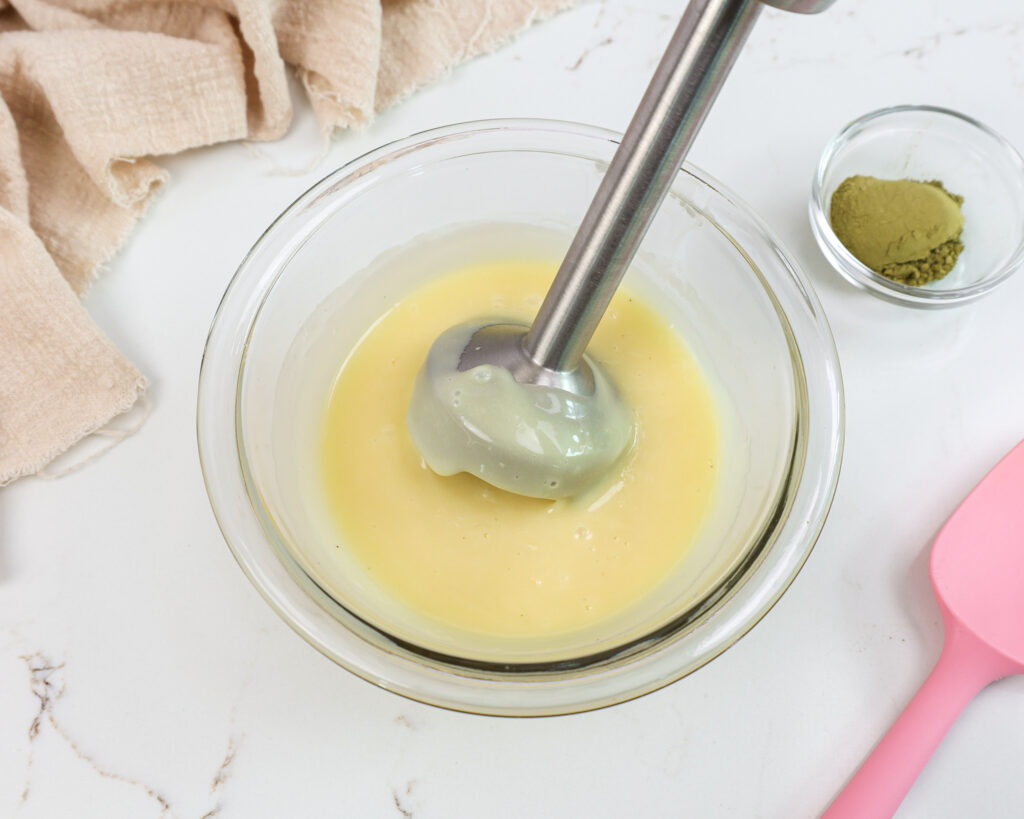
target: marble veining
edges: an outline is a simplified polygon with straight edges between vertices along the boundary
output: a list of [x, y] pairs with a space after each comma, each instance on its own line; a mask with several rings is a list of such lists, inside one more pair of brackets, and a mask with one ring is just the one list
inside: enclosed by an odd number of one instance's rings
[[393, 787], [391, 791], [395, 808], [404, 819], [414, 819], [414, 810], [408, 805], [407, 800], [412, 796], [415, 780], [409, 780], [403, 789]]
[[[25, 777], [19, 804], [30, 808], [34, 786], [33, 777], [38, 741], [49, 730], [83, 763], [88, 766], [95, 775], [142, 792], [151, 800], [158, 811], [157, 816], [166, 819], [183, 819], [182, 814], [173, 807], [169, 798], [158, 789], [99, 762], [93, 753], [84, 749], [85, 741], [71, 735], [57, 716], [57, 707], [67, 690], [67, 667], [65, 662], [54, 660], [45, 652], [38, 651], [20, 656], [28, 672], [28, 687], [39, 705], [29, 721], [27, 732], [28, 745], [25, 766]], [[216, 798], [216, 803], [199, 818], [210, 819], [219, 815], [223, 807], [222, 797], [225, 786], [231, 776], [240, 745], [244, 738], [244, 732], [234, 733], [235, 715], [232, 708], [232, 733], [228, 740], [224, 756], [210, 780], [209, 795]], [[406, 794], [411, 793], [411, 782], [406, 789]]]
[[31, 797], [32, 782], [31, 777], [35, 756], [35, 746], [42, 730], [48, 727], [60, 737], [80, 760], [89, 766], [98, 776], [140, 789], [160, 807], [160, 816], [166, 816], [170, 819], [178, 818], [165, 797], [146, 784], [100, 765], [92, 756], [83, 750], [58, 721], [54, 712], [55, 706], [66, 691], [65, 663], [51, 660], [45, 653], [36, 652], [30, 655], [21, 656], [27, 667], [31, 691], [40, 704], [28, 727], [29, 753], [26, 769], [25, 785], [21, 795], [21, 803], [27, 803]]

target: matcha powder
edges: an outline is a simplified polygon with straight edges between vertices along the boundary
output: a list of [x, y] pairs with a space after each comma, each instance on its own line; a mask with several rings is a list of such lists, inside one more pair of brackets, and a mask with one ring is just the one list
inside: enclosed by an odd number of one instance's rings
[[895, 281], [909, 285], [920, 286], [946, 276], [954, 266], [963, 248], [960, 238], [963, 227], [962, 198], [946, 190], [939, 181], [887, 180], [858, 175], [845, 179], [835, 191], [831, 199], [830, 220], [835, 234], [851, 253], [872, 270]]

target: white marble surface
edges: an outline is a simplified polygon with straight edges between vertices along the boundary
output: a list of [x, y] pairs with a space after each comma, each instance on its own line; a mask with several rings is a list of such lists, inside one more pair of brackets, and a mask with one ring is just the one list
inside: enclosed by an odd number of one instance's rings
[[[88, 467], [56, 481], [28, 479], [0, 491], [0, 817], [498, 817], [569, 816], [812, 817], [824, 807], [922, 681], [939, 651], [941, 632], [925, 569], [929, 539], [971, 486], [1024, 432], [1024, 273], [994, 296], [965, 309], [928, 314], [891, 306], [848, 287], [824, 264], [804, 215], [811, 174], [823, 145], [845, 121], [894, 102], [924, 102], [953, 107], [982, 119], [1024, 149], [1024, 10], [1017, 1], [841, 0], [823, 17], [765, 13], [691, 156], [761, 211], [806, 268], [829, 314], [842, 360], [848, 397], [847, 453], [832, 514], [807, 566], [776, 608], [741, 642], [693, 676], [636, 702], [568, 718], [514, 721], [446, 713], [387, 694], [335, 667], [290, 631], [249, 586], [221, 539], [204, 494], [194, 440], [196, 377], [208, 323], [236, 263], [275, 214], [322, 173], [387, 140], [442, 123], [491, 116], [548, 116], [622, 128], [683, 4], [670, 0], [611, 0], [586, 4], [530, 31], [508, 48], [463, 68], [360, 133], [340, 137], [317, 172], [278, 176], [242, 145], [220, 146], [170, 160], [173, 181], [88, 299], [89, 309], [114, 340], [152, 379], [152, 414], [140, 432]], [[957, 723], [903, 805], [899, 817], [1024, 817], [1024, 679], [1013, 678], [987, 688]], [[304, 166], [319, 150], [310, 114], [301, 106], [291, 135], [265, 151], [283, 165]]]

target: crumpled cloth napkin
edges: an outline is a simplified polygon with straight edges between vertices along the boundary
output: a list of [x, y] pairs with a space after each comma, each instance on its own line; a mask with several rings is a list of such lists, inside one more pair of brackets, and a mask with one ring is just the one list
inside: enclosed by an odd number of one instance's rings
[[133, 406], [147, 386], [144, 376], [111, 345], [77, 300], [124, 239], [168, 175], [148, 158], [232, 139], [270, 140], [283, 136], [293, 115], [286, 80], [286, 64], [294, 66], [324, 132], [367, 123], [376, 111], [395, 102], [467, 58], [488, 51], [533, 21], [570, 5], [569, 0], [0, 0], [0, 485], [38, 471], [64, 450]]

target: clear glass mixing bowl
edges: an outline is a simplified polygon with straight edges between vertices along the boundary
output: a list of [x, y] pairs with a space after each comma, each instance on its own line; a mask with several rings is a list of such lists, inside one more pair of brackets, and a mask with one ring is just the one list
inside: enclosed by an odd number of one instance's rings
[[657, 593], [602, 628], [553, 640], [488, 643], [440, 632], [387, 599], [355, 565], [322, 559], [324, 544], [337, 542], [317, 477], [316, 450], [328, 393], [343, 358], [375, 319], [411, 288], [462, 265], [515, 255], [561, 257], [618, 143], [617, 135], [595, 128], [551, 121], [509, 120], [477, 122], [438, 129], [384, 146], [327, 176], [286, 209], [255, 245], [234, 276], [214, 318], [201, 367], [197, 423], [200, 454], [208, 494], [225, 539], [249, 578], [272, 607], [304, 638], [338, 664], [382, 687], [430, 704], [477, 713], [530, 716], [575, 712], [620, 702], [664, 686], [708, 662], [746, 633], [775, 603], [803, 565], [824, 523], [838, 476], [844, 434], [841, 374], [829, 328], [811, 287], [765, 225], [719, 183], [689, 165], [680, 172], [624, 285], [654, 300], [684, 336], [715, 390], [723, 430], [720, 486], [697, 541]]

